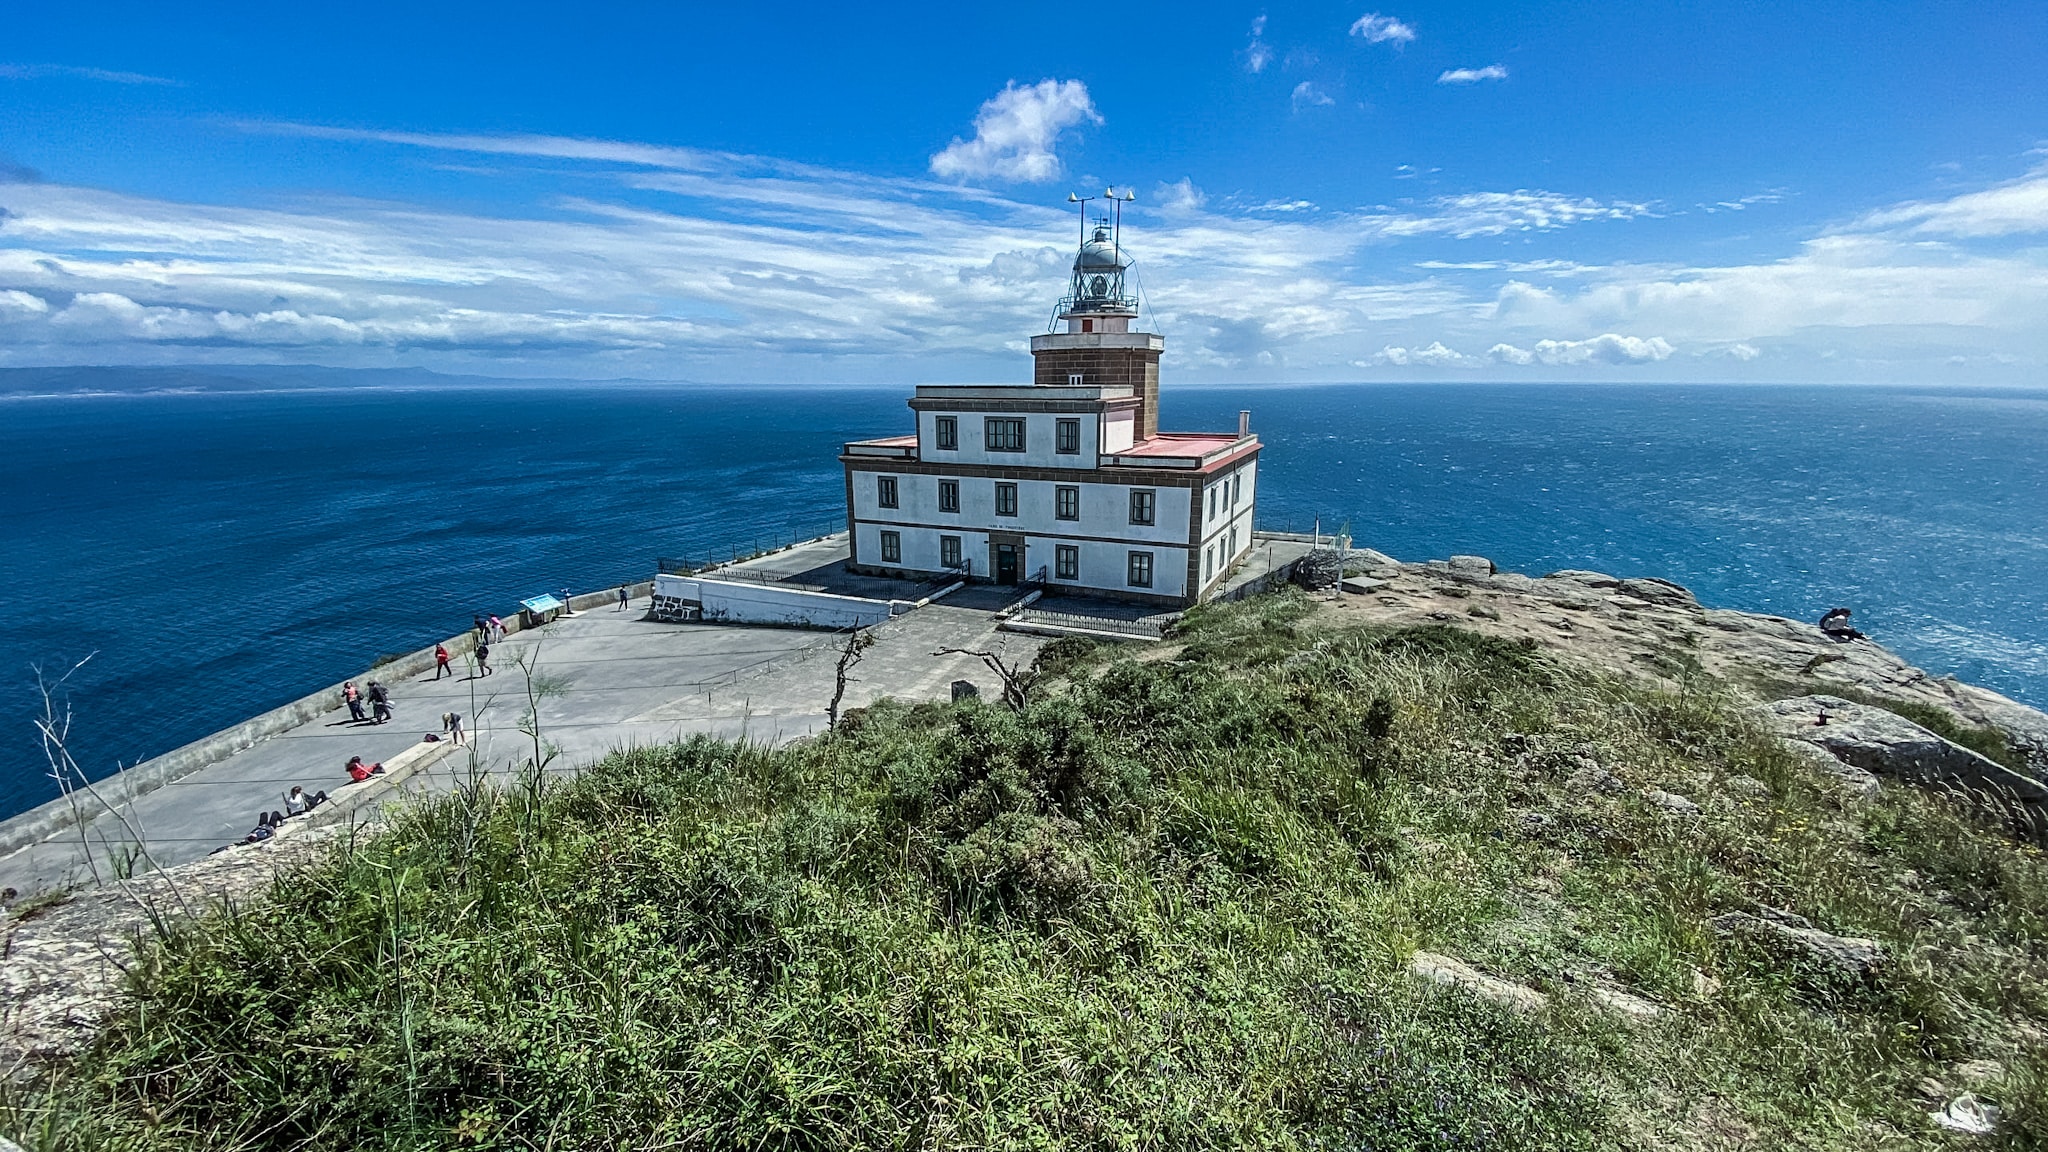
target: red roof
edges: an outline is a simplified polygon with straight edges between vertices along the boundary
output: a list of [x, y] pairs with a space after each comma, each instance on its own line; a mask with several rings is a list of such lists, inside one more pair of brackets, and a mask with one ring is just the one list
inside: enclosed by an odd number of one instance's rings
[[1189, 434], [1162, 433], [1111, 454], [1116, 455], [1174, 457], [1199, 457], [1224, 449], [1237, 442], [1238, 436], [1219, 434]]

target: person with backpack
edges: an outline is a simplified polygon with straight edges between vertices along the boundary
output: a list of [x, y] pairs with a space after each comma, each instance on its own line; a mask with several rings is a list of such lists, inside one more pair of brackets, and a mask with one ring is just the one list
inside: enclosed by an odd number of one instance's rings
[[383, 724], [394, 718], [388, 691], [381, 682], [373, 681], [369, 683], [369, 695], [371, 702], [374, 723]]
[[346, 705], [354, 721], [360, 722], [367, 719], [364, 709], [360, 691], [356, 687], [352, 681], [344, 684], [342, 694]]

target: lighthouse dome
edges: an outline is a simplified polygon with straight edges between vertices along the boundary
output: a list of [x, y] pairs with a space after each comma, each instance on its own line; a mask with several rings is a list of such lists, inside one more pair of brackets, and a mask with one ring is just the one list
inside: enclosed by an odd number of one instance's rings
[[1098, 227], [1091, 238], [1082, 245], [1074, 264], [1074, 272], [1088, 274], [1099, 272], [1109, 274], [1119, 272], [1131, 262], [1119, 252], [1107, 228]]

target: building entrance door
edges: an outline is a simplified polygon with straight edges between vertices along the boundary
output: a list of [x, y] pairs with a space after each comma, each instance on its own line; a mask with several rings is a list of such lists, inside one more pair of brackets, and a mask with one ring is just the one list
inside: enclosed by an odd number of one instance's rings
[[998, 585], [1013, 586], [1019, 582], [1019, 559], [1017, 546], [1009, 544], [997, 544], [995, 550], [995, 580]]

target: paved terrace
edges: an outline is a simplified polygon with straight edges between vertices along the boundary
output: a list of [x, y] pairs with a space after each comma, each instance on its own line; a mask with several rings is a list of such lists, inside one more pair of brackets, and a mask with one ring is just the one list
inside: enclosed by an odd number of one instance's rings
[[[817, 631], [725, 625], [664, 624], [645, 620], [643, 598], [626, 611], [591, 608], [531, 631], [515, 633], [493, 651], [494, 676], [389, 680], [396, 718], [384, 726], [352, 722], [338, 700], [334, 711], [152, 791], [113, 804], [116, 810], [0, 859], [0, 885], [33, 891], [116, 875], [115, 859], [130, 855], [138, 839], [159, 867], [195, 859], [246, 834], [262, 812], [282, 808], [281, 794], [294, 784], [332, 792], [351, 786], [342, 767], [352, 755], [386, 761], [439, 728], [444, 711], [464, 713], [483, 767], [503, 773], [531, 756], [531, 739], [518, 729], [527, 710], [524, 659], [551, 693], [539, 706], [543, 738], [558, 749], [550, 770], [571, 771], [617, 748], [666, 742], [697, 733], [778, 743], [823, 730], [841, 636]], [[974, 656], [933, 656], [942, 647], [990, 649], [1027, 663], [1046, 639], [997, 631], [994, 615], [1018, 590], [972, 586], [871, 629], [878, 639], [855, 670], [844, 707], [858, 707], [884, 695], [918, 701], [948, 698], [954, 679], [972, 680], [988, 698], [1000, 696], [1000, 681]], [[843, 536], [743, 566], [820, 582], [845, 554]], [[408, 788], [447, 789], [469, 772], [470, 757], [456, 752], [408, 782]], [[97, 783], [101, 796], [116, 802], [122, 785], [117, 777]], [[863, 587], [858, 594], [902, 594], [903, 589]]]

